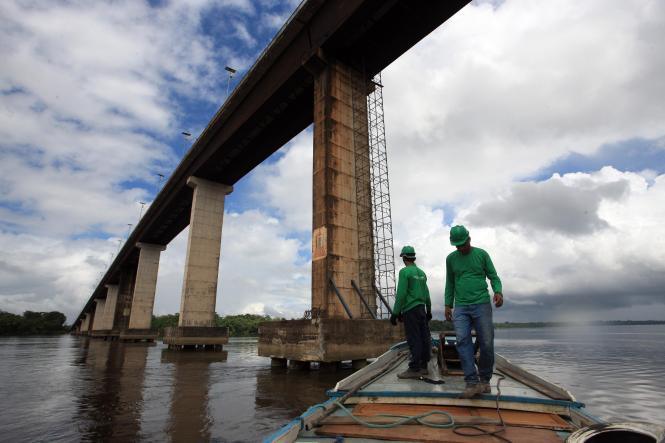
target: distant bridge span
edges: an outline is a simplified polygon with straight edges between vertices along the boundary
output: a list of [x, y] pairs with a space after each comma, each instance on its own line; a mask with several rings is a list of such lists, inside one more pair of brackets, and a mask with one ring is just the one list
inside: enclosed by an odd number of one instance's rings
[[333, 59], [370, 79], [466, 5], [469, 0], [304, 0], [261, 55], [186, 154], [128, 238], [74, 322], [74, 328], [92, 327], [96, 300], [107, 298], [107, 285], [119, 285], [124, 269], [138, 266], [141, 249], [137, 245], [166, 245], [190, 223], [194, 190], [188, 182], [192, 177], [226, 185], [234, 184], [314, 121], [315, 85], [318, 72], [328, 59]]

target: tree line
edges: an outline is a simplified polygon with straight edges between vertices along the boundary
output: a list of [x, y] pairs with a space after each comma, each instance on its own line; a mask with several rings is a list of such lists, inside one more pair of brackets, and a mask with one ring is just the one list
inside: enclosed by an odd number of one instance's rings
[[[221, 317], [215, 314], [215, 322], [217, 327], [229, 327], [229, 336], [234, 337], [253, 337], [258, 336], [258, 328], [260, 323], [268, 321], [284, 320], [280, 318], [276, 318], [266, 315], [243, 314], [237, 315], [230, 315]], [[152, 328], [157, 330], [161, 337], [166, 327], [174, 327], [178, 325], [179, 317], [179, 313], [159, 316], [152, 315]]]
[[41, 312], [25, 311], [22, 316], [3, 311], [0, 311], [0, 335], [33, 335], [56, 334], [66, 333], [67, 329], [65, 325], [66, 317], [63, 313], [55, 311], [49, 312]]

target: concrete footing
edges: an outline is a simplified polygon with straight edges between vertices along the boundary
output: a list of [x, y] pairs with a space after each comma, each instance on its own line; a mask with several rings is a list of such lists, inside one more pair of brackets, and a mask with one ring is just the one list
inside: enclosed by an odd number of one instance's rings
[[223, 349], [223, 345], [228, 343], [228, 328], [222, 327], [202, 327], [198, 326], [184, 327], [169, 327], [165, 328], [164, 333], [163, 342], [168, 345], [169, 349], [176, 349], [209, 350], [220, 351]]
[[91, 331], [90, 336], [96, 338], [105, 338], [111, 335], [113, 331], [109, 330], [95, 330]]
[[119, 339], [122, 341], [138, 342], [140, 341], [153, 342], [157, 339], [158, 335], [157, 331], [153, 329], [127, 329], [120, 332]]
[[290, 360], [289, 360], [288, 364], [288, 368], [294, 370], [309, 370], [310, 368], [310, 361]]
[[352, 360], [357, 367], [367, 364], [366, 359], [377, 357], [388, 350], [393, 344], [404, 340], [404, 331], [402, 325], [394, 327], [386, 320], [315, 319], [316, 320], [287, 320], [261, 323], [259, 330], [258, 355], [266, 357], [270, 357], [274, 360], [283, 359], [296, 362], [317, 362], [324, 363], [323, 367], [329, 369], [328, 363]]
[[271, 358], [271, 367], [277, 367], [286, 368], [287, 366], [288, 360], [284, 358]]

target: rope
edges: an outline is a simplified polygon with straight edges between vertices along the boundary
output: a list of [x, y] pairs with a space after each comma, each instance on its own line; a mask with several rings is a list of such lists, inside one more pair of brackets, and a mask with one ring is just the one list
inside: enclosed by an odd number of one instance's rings
[[[393, 428], [413, 421], [419, 424], [431, 427], [444, 429], [455, 427], [454, 420], [451, 414], [443, 411], [430, 411], [422, 414], [411, 416], [380, 414], [375, 416], [378, 417], [397, 418], [396, 422], [382, 424], [366, 422], [353, 414], [352, 412], [339, 402], [335, 400], [335, 404], [345, 413], [356, 422], [361, 425], [371, 428]], [[425, 420], [426, 417], [434, 415], [442, 415], [447, 417], [450, 421], [447, 423], [435, 423]]]
[[[498, 434], [502, 433], [506, 431], [506, 426], [501, 414], [499, 404], [499, 399], [501, 394], [500, 385], [501, 381], [506, 378], [502, 374], [492, 373], [498, 377], [497, 384], [497, 394], [495, 399], [496, 403], [496, 409], [499, 419], [500, 429], [493, 431], [483, 429], [476, 425], [457, 425], [453, 428], [453, 432], [458, 435], [470, 437], [491, 436], [507, 443], [512, 443], [512, 441]], [[476, 432], [460, 432], [459, 429], [469, 429]]]
[[[422, 425], [434, 428], [445, 429], [451, 429], [457, 435], [469, 437], [491, 436], [507, 443], [512, 443], [510, 440], [498, 434], [505, 432], [506, 426], [501, 414], [499, 404], [499, 399], [501, 394], [500, 385], [505, 376], [497, 373], [493, 373], [498, 377], [497, 383], [496, 408], [499, 420], [500, 429], [493, 431], [486, 430], [481, 428], [477, 425], [468, 425], [456, 424], [452, 415], [444, 411], [430, 411], [422, 414], [411, 416], [379, 414], [374, 417], [396, 418], [397, 420], [391, 423], [380, 424], [367, 422], [354, 415], [352, 411], [345, 407], [338, 399], [333, 403], [342, 411], [357, 423], [368, 428], [393, 428], [411, 422], [415, 422]], [[436, 415], [442, 415], [448, 418], [449, 423], [435, 423], [427, 420], [424, 418]], [[460, 429], [469, 429], [476, 432], [461, 432]]]

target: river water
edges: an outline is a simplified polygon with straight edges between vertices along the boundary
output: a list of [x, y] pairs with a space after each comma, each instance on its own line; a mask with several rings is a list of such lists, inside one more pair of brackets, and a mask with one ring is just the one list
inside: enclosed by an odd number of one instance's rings
[[[336, 372], [302, 371], [271, 368], [269, 359], [258, 357], [256, 339], [232, 339], [223, 353], [193, 353], [169, 351], [162, 345], [123, 344], [68, 336], [50, 337], [0, 337], [0, 441], [25, 442], [45, 441], [194, 442], [259, 441], [313, 404], [325, 401], [325, 390], [353, 371], [349, 369]], [[497, 330], [496, 350], [514, 362], [568, 389], [581, 401], [586, 403], [588, 412], [605, 419], [665, 421], [665, 325], [651, 325]]]

